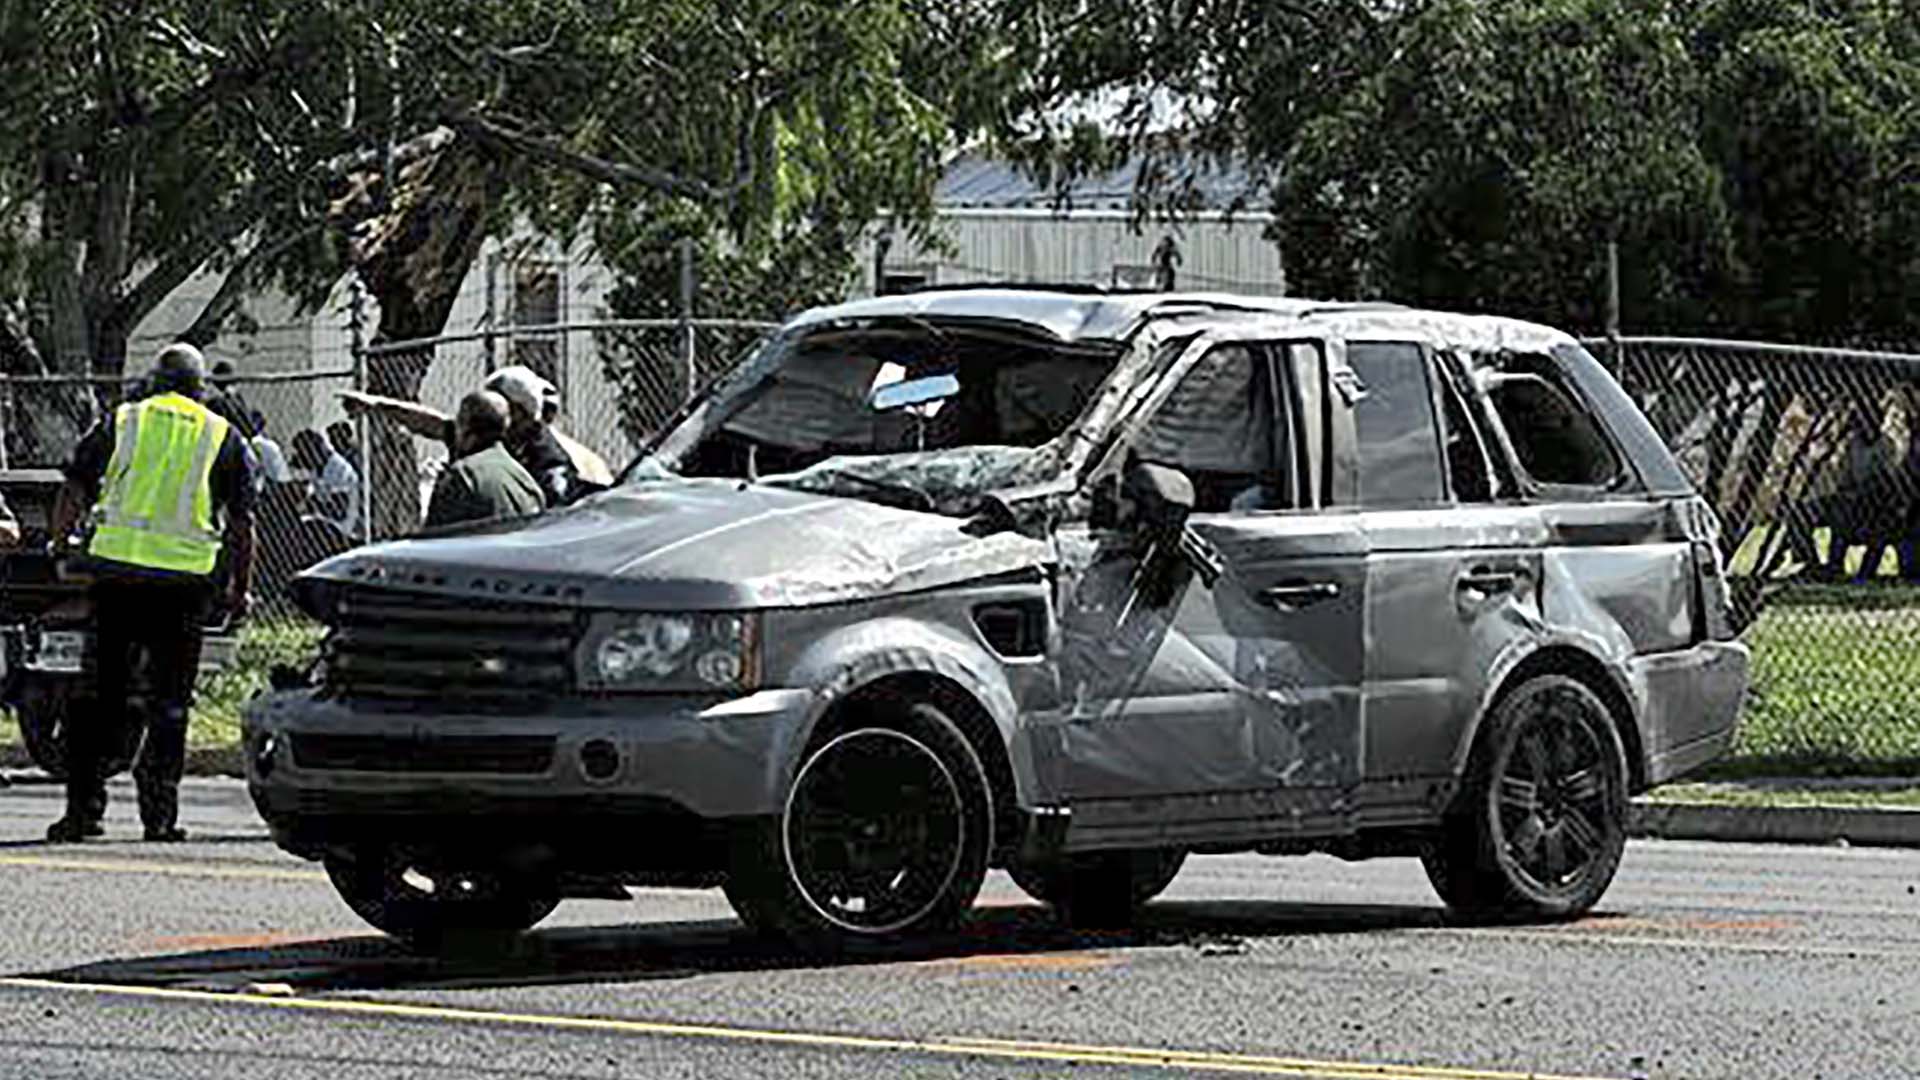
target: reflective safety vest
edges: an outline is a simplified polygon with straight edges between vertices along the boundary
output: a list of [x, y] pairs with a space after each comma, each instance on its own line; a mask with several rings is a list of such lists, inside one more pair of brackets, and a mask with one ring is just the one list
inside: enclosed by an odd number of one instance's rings
[[113, 450], [103, 478], [100, 501], [93, 511], [97, 524], [88, 552], [95, 557], [147, 568], [210, 576], [220, 551], [220, 536], [213, 523], [211, 474], [228, 430], [228, 422], [184, 395], [168, 393], [120, 406], [115, 414]]

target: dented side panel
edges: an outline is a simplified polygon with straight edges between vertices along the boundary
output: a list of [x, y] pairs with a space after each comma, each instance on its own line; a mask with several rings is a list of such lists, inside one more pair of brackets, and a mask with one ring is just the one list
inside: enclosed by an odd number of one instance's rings
[[1351, 515], [1244, 514], [1197, 517], [1191, 524], [1220, 550], [1228, 569], [1211, 589], [1187, 576], [1174, 600], [1158, 608], [1143, 600], [1138, 584], [1140, 555], [1083, 531], [1063, 533], [1060, 587], [1060, 708], [1043, 721], [1060, 730], [1064, 788], [1080, 819], [1089, 802], [1304, 787], [1344, 787], [1357, 781], [1359, 762], [1359, 690], [1365, 586], [1364, 539]]
[[1543, 639], [1545, 622], [1541, 607], [1542, 547], [1547, 532], [1538, 509], [1517, 504], [1404, 511], [1375, 511], [1363, 515], [1370, 545], [1366, 701], [1366, 778], [1383, 781], [1450, 775], [1460, 764], [1482, 702], [1489, 696], [1488, 676], [1498, 660]]

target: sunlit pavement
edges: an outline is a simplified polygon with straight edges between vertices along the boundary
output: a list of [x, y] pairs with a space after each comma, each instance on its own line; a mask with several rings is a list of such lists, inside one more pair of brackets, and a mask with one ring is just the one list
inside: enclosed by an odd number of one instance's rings
[[184, 795], [187, 845], [141, 844], [130, 789], [117, 788], [106, 841], [52, 848], [37, 840], [60, 809], [59, 788], [37, 782], [0, 788], [0, 888], [7, 928], [0, 941], [0, 1076], [1022, 1076], [1094, 1071], [1335, 1077], [1883, 1077], [1920, 1074], [1913, 1018], [1920, 1015], [1920, 852], [1636, 842], [1599, 914], [1570, 925], [1490, 928], [1449, 925], [1415, 862], [1229, 857], [1195, 858], [1134, 932], [1066, 933], [997, 874], [963, 933], [890, 952], [831, 962], [793, 955], [746, 935], [717, 892], [638, 890], [633, 901], [573, 901], [508, 952], [415, 957], [358, 924], [315, 867], [274, 850], [236, 782], [194, 781]]

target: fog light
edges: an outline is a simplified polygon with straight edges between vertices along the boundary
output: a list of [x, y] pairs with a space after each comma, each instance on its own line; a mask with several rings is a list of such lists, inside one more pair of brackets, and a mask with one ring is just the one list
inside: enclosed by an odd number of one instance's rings
[[588, 742], [581, 747], [579, 754], [583, 771], [591, 780], [605, 780], [613, 776], [620, 768], [620, 755], [614, 744], [604, 739], [595, 739]]
[[276, 762], [277, 739], [271, 734], [267, 734], [258, 740], [253, 759], [255, 771], [262, 778], [269, 776], [274, 770]]

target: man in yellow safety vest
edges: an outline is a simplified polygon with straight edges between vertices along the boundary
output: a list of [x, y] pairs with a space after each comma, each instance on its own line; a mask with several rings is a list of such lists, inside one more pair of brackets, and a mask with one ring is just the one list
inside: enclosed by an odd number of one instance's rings
[[252, 462], [244, 435], [200, 403], [206, 392], [205, 361], [194, 346], [181, 344], [162, 350], [148, 384], [148, 397], [122, 405], [79, 442], [56, 505], [51, 529], [57, 545], [72, 533], [83, 507], [92, 505], [92, 532], [86, 550], [94, 584], [96, 715], [73, 718], [68, 730], [67, 813], [47, 830], [51, 842], [72, 842], [101, 834], [105, 796], [101, 746], [105, 737], [126, 723], [134, 649], [145, 651], [149, 669], [148, 734], [134, 771], [146, 840], [177, 841], [186, 838], [177, 821], [188, 717], [206, 618], [215, 595], [216, 568], [225, 547], [227, 610], [237, 618], [247, 607], [254, 549]]

